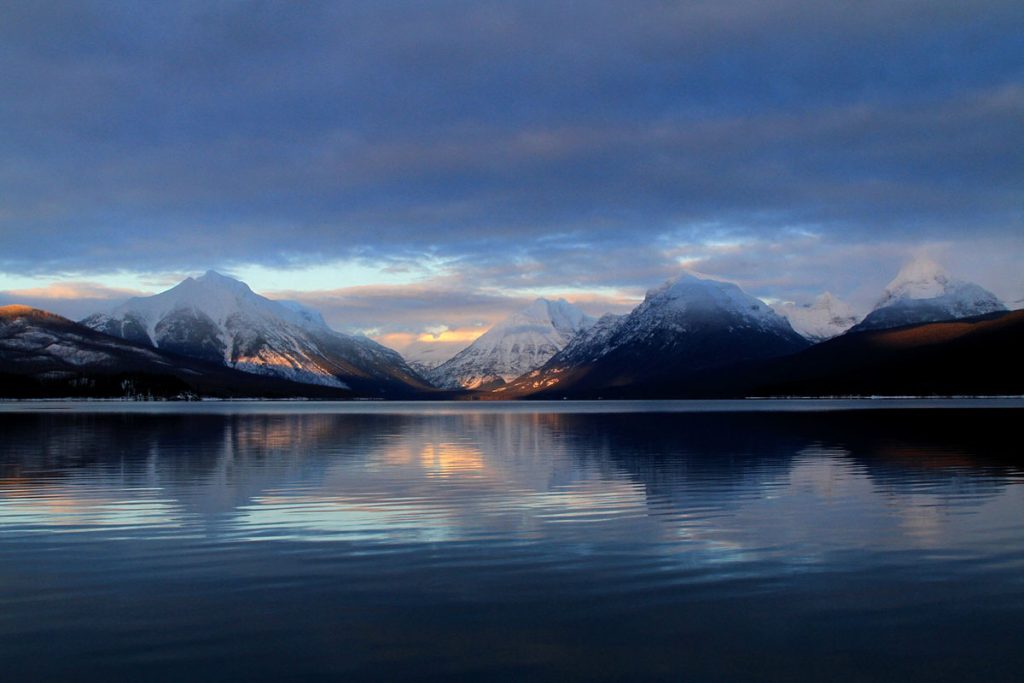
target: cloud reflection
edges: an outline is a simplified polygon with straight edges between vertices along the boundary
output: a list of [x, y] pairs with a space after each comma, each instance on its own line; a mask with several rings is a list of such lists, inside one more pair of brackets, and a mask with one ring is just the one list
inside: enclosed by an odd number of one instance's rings
[[811, 567], [838, 552], [870, 547], [880, 552], [913, 548], [949, 551], [969, 542], [965, 533], [1021, 503], [1020, 470], [1002, 463], [987, 444], [916, 431], [924, 417], [907, 415], [907, 423], [868, 430], [852, 416], [631, 414], [476, 413], [436, 415], [392, 414], [195, 415], [0, 415], [7, 436], [0, 449], [0, 533], [93, 532], [143, 538], [166, 536], [206, 537], [227, 544], [242, 541], [342, 542], [354, 547], [402, 547], [420, 544], [529, 544], [553, 554], [585, 558], [600, 548], [617, 548], [683, 565], [709, 566], [752, 562]]

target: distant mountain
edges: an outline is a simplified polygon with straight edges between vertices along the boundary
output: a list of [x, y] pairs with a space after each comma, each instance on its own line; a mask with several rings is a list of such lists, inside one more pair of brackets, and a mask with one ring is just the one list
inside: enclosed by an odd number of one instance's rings
[[451, 358], [464, 348], [460, 345], [454, 345], [450, 342], [432, 342], [416, 340], [401, 350], [401, 354], [410, 367], [425, 377], [434, 369]]
[[609, 396], [624, 394], [642, 394], [644, 386], [668, 382], [685, 383], [688, 376], [700, 371], [747, 360], [786, 355], [808, 347], [808, 342], [793, 330], [788, 321], [759, 300], [746, 294], [734, 284], [685, 275], [647, 293], [644, 302], [626, 316], [604, 318], [576, 342], [551, 358], [543, 367], [516, 380], [507, 390], [508, 395]]
[[920, 259], [904, 266], [893, 281], [889, 283], [873, 311], [850, 330], [856, 332], [892, 328], [908, 325], [978, 316], [1007, 310], [995, 295], [976, 284], [953, 279], [937, 264], [928, 260]]
[[541, 298], [533, 302], [530, 306], [498, 323], [456, 355], [427, 373], [427, 377], [434, 386], [446, 389], [480, 389], [500, 386], [542, 365], [566, 346], [575, 335], [591, 326], [595, 320], [563, 299], [552, 301]]
[[800, 305], [788, 302], [773, 306], [775, 311], [787, 318], [794, 330], [810, 341], [819, 342], [842, 334], [858, 322], [858, 317], [851, 306], [827, 291], [816, 298], [812, 303]]
[[107, 335], [54, 314], [23, 306], [0, 306], [0, 397], [113, 397], [139, 395], [170, 397], [189, 394], [220, 397], [277, 397], [346, 398], [354, 395], [350, 389], [303, 384], [273, 377], [255, 375], [227, 368], [222, 365], [177, 355], [134, 342]]
[[246, 372], [338, 388], [350, 388], [361, 394], [396, 396], [426, 388], [425, 383], [399, 354], [365, 337], [345, 335], [329, 328], [318, 313], [293, 302], [274, 301], [255, 293], [243, 282], [210, 271], [198, 278], [188, 278], [171, 289], [156, 295], [131, 299], [108, 314], [95, 314], [80, 322], [100, 332], [183, 356], [220, 364]]
[[611, 350], [609, 342], [626, 316], [606, 313], [588, 328], [581, 331], [571, 339], [565, 347], [540, 368], [528, 372], [514, 380], [510, 385], [496, 388], [495, 392], [513, 394], [526, 394], [542, 391], [553, 386], [559, 382], [563, 374], [576, 368], [585, 367], [595, 362]]
[[730, 393], [734, 395], [863, 396], [950, 395], [1024, 395], [1024, 365], [1021, 361], [1021, 350], [1024, 346], [1024, 311], [994, 313], [960, 320], [918, 324], [901, 328], [848, 333], [789, 357], [763, 363], [756, 367], [733, 368], [730, 373], [703, 378], [704, 393]]

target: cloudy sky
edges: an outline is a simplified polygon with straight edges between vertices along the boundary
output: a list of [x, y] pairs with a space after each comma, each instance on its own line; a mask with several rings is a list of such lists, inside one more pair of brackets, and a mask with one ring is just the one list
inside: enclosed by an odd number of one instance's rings
[[19, 301], [77, 316], [212, 268], [242, 277], [258, 291], [315, 304], [337, 328], [369, 331], [398, 346], [427, 333], [462, 339], [538, 295], [562, 295], [595, 313], [626, 310], [650, 287], [684, 270], [736, 282], [761, 298], [804, 301], [827, 289], [866, 309], [903, 262], [924, 254], [1014, 303], [1024, 295], [1024, 3], [975, 0], [796, 0], [401, 2], [63, 2], [7, 0], [0, 13], [0, 303]]

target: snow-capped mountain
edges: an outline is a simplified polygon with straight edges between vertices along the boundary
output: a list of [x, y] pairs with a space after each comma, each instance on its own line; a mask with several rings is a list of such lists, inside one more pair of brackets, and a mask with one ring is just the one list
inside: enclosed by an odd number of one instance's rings
[[798, 304], [791, 302], [786, 302], [773, 307], [776, 312], [786, 317], [795, 331], [810, 341], [819, 342], [840, 335], [858, 323], [858, 317], [851, 306], [828, 292], [817, 296], [811, 304]]
[[509, 386], [498, 388], [494, 391], [523, 394], [542, 390], [557, 384], [562, 378], [563, 373], [595, 363], [613, 349], [610, 341], [618, 331], [626, 316], [614, 314], [605, 314], [587, 329], [582, 330], [559, 352], [539, 368], [528, 372], [515, 379]]
[[605, 314], [592, 325], [575, 336], [559, 354], [561, 359], [575, 364], [595, 360], [610, 350], [610, 340], [615, 333], [626, 316], [615, 314]]
[[576, 334], [592, 325], [595, 320], [564, 299], [553, 301], [540, 298], [523, 310], [498, 323], [460, 352], [428, 373], [427, 377], [435, 387], [450, 389], [473, 389], [502, 384], [542, 365], [562, 349]]
[[451, 358], [464, 348], [460, 343], [416, 340], [402, 349], [401, 353], [409, 365], [421, 375], [425, 377], [434, 369]]
[[0, 306], [0, 396], [33, 397], [120, 397], [151, 396], [281, 397], [344, 398], [353, 396], [353, 392], [342, 388], [297, 383], [277, 377], [243, 372], [225, 366], [162, 351], [147, 344], [141, 344], [105, 334], [55, 314], [24, 306]]
[[385, 393], [422, 386], [422, 382], [399, 354], [364, 337], [341, 334], [328, 327], [318, 313], [293, 302], [275, 301], [256, 294], [243, 282], [210, 271], [198, 278], [188, 278], [171, 289], [153, 296], [134, 298], [117, 307], [110, 314], [96, 314], [83, 320], [82, 324], [101, 332], [185, 356], [215, 362], [250, 373], [275, 376], [295, 381], [365, 391], [376, 387]]
[[785, 355], [805, 348], [809, 343], [793, 330], [788, 321], [759, 300], [746, 294], [734, 284], [695, 277], [687, 274], [648, 292], [644, 301], [627, 316], [607, 316], [537, 371], [519, 378], [507, 391], [511, 394], [534, 393], [544, 391], [581, 394], [610, 393], [628, 386], [684, 381], [687, 375], [701, 370], [754, 359]]
[[906, 325], [971, 317], [1008, 310], [995, 295], [976, 284], [953, 279], [935, 262], [921, 258], [904, 266], [893, 281], [889, 283], [873, 311], [860, 323], [850, 330], [859, 331], [890, 328]]

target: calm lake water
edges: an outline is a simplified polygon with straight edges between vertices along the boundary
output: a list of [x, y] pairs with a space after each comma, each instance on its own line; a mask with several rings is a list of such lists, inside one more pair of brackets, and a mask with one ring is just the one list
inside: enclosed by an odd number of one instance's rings
[[979, 404], [895, 402], [499, 404], [0, 404], [0, 669], [5, 680], [169, 681], [418, 679], [581, 680], [949, 680], [1020, 681], [1024, 667], [1024, 463], [1020, 443], [1022, 403], [1006, 401]]

